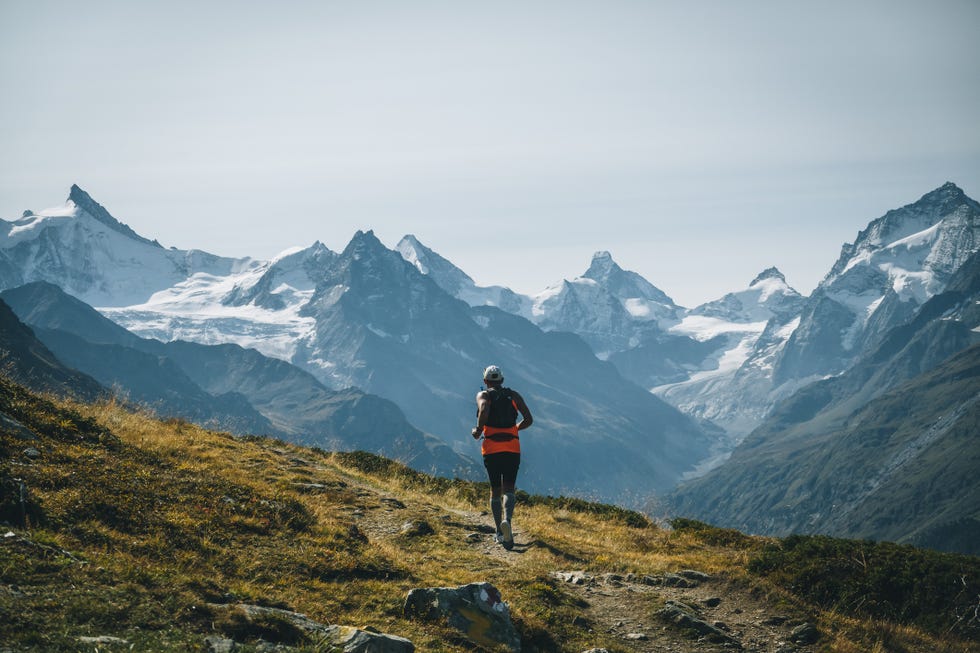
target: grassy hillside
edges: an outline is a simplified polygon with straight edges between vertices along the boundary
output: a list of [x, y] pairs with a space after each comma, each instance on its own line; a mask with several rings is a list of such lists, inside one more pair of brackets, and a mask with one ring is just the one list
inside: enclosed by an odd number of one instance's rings
[[[244, 651], [263, 650], [262, 640], [309, 651], [330, 650], [280, 618], [247, 619], [222, 604], [251, 604], [297, 611], [320, 623], [371, 628], [410, 639], [419, 651], [481, 651], [448, 625], [405, 618], [401, 608], [410, 589], [491, 581], [510, 605], [525, 651], [580, 651], [599, 646], [614, 652], [658, 650], [709, 651], [727, 648], [657, 615], [667, 600], [687, 602], [750, 650], [775, 651], [789, 642], [793, 628], [807, 621], [817, 626], [819, 641], [796, 646], [800, 651], [970, 651], [978, 647], [977, 597], [980, 592], [980, 559], [840, 540], [763, 539], [680, 519], [672, 529], [658, 527], [637, 513], [582, 501], [522, 495], [515, 519], [517, 547], [508, 553], [489, 540], [485, 485], [433, 478], [372, 454], [332, 454], [265, 439], [240, 439], [177, 421], [162, 422], [112, 405], [74, 405], [38, 397], [0, 378], [0, 625], [0, 650], [204, 650], [208, 635], [236, 640]], [[682, 570], [698, 582], [669, 582]], [[578, 584], [554, 572], [580, 571]]]

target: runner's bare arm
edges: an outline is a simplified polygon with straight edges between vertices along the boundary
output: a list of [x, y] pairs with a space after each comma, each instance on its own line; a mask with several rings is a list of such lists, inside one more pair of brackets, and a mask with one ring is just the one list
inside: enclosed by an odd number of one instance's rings
[[477, 426], [472, 429], [471, 434], [474, 438], [478, 438], [482, 433], [488, 417], [489, 403], [486, 391], [482, 391], [476, 395], [477, 407]]

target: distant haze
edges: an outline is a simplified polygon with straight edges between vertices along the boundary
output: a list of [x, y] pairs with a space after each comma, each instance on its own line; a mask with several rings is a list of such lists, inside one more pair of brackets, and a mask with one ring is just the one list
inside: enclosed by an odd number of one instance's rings
[[831, 2], [411, 2], [0, 2], [0, 218], [9, 219], [62, 202], [75, 182], [138, 233], [167, 245], [259, 259], [317, 240], [340, 250], [357, 229], [373, 229], [389, 247], [410, 232], [484, 284], [500, 284], [528, 294], [585, 271], [595, 250], [608, 250], [622, 267], [639, 272], [684, 306], [693, 306], [748, 284], [763, 268], [778, 266], [795, 289], [808, 294], [866, 222], [951, 180], [980, 198], [980, 4], [974, 0]]

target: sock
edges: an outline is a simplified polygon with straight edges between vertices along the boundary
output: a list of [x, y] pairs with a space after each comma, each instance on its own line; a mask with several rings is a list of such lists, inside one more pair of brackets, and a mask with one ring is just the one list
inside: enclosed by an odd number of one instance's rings
[[513, 515], [514, 509], [516, 503], [516, 494], [513, 492], [508, 492], [503, 495], [503, 506], [507, 521], [511, 523]]
[[500, 496], [492, 496], [490, 502], [491, 510], [498, 533], [499, 532], [502, 519], [502, 502]]

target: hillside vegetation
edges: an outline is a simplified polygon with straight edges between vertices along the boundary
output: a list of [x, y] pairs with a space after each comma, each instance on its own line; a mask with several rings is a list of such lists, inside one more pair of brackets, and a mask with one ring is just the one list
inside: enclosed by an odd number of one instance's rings
[[[0, 650], [205, 650], [208, 636], [236, 641], [237, 650], [321, 650], [334, 650], [273, 613], [252, 620], [222, 606], [248, 604], [299, 612], [322, 624], [342, 624], [409, 638], [419, 651], [483, 651], [447, 624], [404, 617], [403, 604], [410, 589], [490, 581], [508, 602], [525, 651], [582, 651], [600, 646], [614, 652], [727, 650], [732, 646], [657, 616], [668, 601], [687, 602], [749, 651], [971, 651], [980, 646], [980, 559], [897, 546], [821, 538], [763, 539], [685, 519], [665, 528], [632, 511], [578, 500], [521, 495], [515, 519], [517, 547], [509, 553], [493, 543], [487, 531], [486, 485], [429, 477], [390, 460], [363, 453], [335, 454], [267, 439], [237, 438], [176, 420], [160, 421], [110, 403], [80, 405], [39, 397], [0, 377], [0, 640]], [[806, 622], [816, 626], [817, 641], [790, 643], [792, 629]], [[535, 461], [527, 461], [524, 474], [533, 474]], [[699, 582], [666, 582], [689, 576]]]

